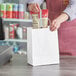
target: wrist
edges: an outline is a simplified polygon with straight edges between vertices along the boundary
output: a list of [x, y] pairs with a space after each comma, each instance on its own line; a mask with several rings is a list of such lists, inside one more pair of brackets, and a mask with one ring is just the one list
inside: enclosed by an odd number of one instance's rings
[[61, 23], [62, 23], [68, 20], [69, 18], [69, 17], [66, 13], [62, 13], [58, 18], [57, 16], [57, 20]]

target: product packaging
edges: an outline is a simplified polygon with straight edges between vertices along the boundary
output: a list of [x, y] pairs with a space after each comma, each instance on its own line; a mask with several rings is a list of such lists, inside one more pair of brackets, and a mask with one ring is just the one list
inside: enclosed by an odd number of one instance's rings
[[25, 12], [24, 15], [24, 19], [30, 19], [30, 14], [27, 12]]
[[16, 31], [18, 38], [21, 39], [23, 38], [22, 33], [23, 35], [22, 28], [23, 27], [18, 27]]
[[12, 18], [12, 14], [13, 8], [13, 4], [7, 3], [6, 6], [6, 18]]
[[14, 39], [15, 37], [15, 33], [14, 24], [10, 24], [9, 27], [9, 35], [10, 39]]
[[5, 25], [4, 27], [5, 39], [9, 39], [9, 27]]
[[18, 6], [19, 10], [19, 19], [24, 19], [24, 5], [23, 4], [19, 4], [19, 8]]
[[2, 3], [1, 5], [0, 3], [0, 15], [2, 18], [6, 18], [6, 4]]
[[42, 25], [44, 28], [48, 27], [48, 10], [47, 9], [43, 9], [42, 12]]
[[13, 11], [12, 18], [14, 18], [18, 19], [19, 17], [18, 5], [19, 4], [14, 4], [13, 6], [13, 10], [12, 13]]
[[40, 15], [38, 11], [38, 13], [32, 12], [30, 12], [32, 16], [33, 24], [32, 22], [33, 28], [39, 28], [40, 26], [39, 27], [40, 19], [39, 15]]
[[33, 28], [44, 28], [48, 26], [48, 9], [42, 9], [44, 10], [40, 10], [40, 12], [30, 12], [32, 16], [33, 22]]

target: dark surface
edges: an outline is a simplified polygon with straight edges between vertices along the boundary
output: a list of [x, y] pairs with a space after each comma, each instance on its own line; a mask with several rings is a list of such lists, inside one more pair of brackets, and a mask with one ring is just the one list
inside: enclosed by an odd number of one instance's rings
[[3, 23], [3, 21], [1, 17], [0, 18], [0, 40], [4, 40], [5, 39], [4, 34]]
[[22, 55], [14, 55], [14, 56], [10, 63], [9, 63], [5, 65], [0, 67], [0, 76], [76, 76], [76, 57], [71, 57], [65, 56], [67, 57], [61, 57], [60, 61], [60, 65], [53, 65], [41, 66], [33, 67], [27, 64], [26, 61], [27, 63], [26, 56]]
[[2, 65], [7, 63], [12, 57], [12, 47], [10, 46], [0, 46], [0, 66], [2, 66]]

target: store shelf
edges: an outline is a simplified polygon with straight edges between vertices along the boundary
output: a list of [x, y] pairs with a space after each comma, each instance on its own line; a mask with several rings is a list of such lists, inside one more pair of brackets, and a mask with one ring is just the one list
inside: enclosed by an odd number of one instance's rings
[[14, 42], [27, 42], [27, 40], [19, 39], [7, 39], [3, 41]]
[[30, 19], [24, 20], [26, 19], [3, 19], [3, 21], [7, 21], [16, 22], [32, 22], [32, 20]]

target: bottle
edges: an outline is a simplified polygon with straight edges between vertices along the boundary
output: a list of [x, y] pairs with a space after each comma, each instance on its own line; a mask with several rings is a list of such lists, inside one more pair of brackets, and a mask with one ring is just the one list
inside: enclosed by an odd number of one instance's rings
[[46, 6], [46, 1], [44, 1], [42, 5], [42, 9], [47, 9]]

